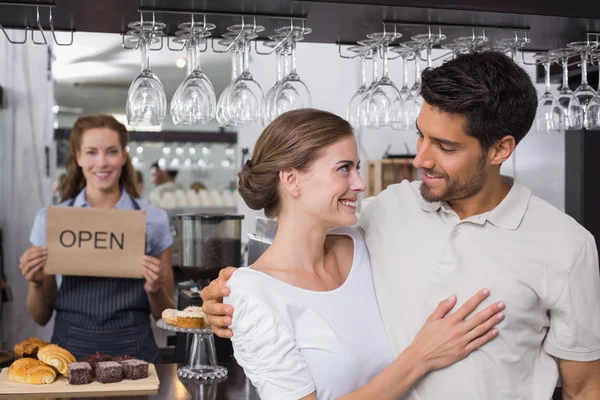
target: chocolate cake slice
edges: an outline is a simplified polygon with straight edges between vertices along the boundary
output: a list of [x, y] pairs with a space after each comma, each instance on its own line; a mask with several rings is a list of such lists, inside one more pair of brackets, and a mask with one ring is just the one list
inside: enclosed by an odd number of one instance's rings
[[87, 362], [76, 362], [74, 363], [70, 363], [68, 366], [69, 384], [73, 385], [77, 385], [88, 384], [92, 382], [92, 369], [91, 365]]
[[98, 382], [103, 383], [108, 383], [121, 382], [123, 373], [121, 365], [117, 362], [111, 361], [106, 361], [104, 362], [100, 362], [96, 364], [96, 378]]
[[141, 360], [134, 359], [121, 362], [123, 370], [123, 378], [133, 380], [143, 379], [148, 377], [148, 368], [149, 364], [145, 361]]
[[103, 354], [96, 352], [96, 354], [92, 355], [90, 355], [81, 360], [83, 362], [88, 362], [90, 365], [92, 369], [92, 377], [95, 378], [95, 368], [97, 363], [100, 362], [110, 361], [112, 356]]

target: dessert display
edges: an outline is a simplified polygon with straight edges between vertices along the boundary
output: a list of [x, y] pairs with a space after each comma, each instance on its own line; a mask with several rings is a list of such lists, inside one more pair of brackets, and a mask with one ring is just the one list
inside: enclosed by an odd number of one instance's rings
[[55, 381], [57, 374], [55, 369], [40, 361], [32, 358], [21, 358], [12, 363], [8, 370], [7, 377], [9, 381], [17, 383], [33, 384], [36, 385], [53, 383]]
[[31, 337], [15, 345], [13, 351], [16, 359], [17, 358], [36, 357], [39, 349], [49, 344], [49, 343], [41, 339], [35, 337]]
[[201, 329], [206, 327], [209, 325], [205, 315], [202, 311], [201, 307], [194, 306], [190, 306], [182, 310], [168, 309], [164, 310], [161, 316], [163, 321], [168, 324], [182, 328], [193, 329]]
[[91, 365], [87, 362], [75, 362], [69, 364], [68, 368], [69, 372], [69, 384], [74, 385], [79, 385], [91, 383], [93, 379], [92, 376], [92, 369]]
[[121, 364], [117, 362], [113, 361], [107, 361], [103, 362], [96, 363], [96, 380], [101, 383], [111, 383], [120, 382], [123, 377], [123, 370]]
[[45, 398], [102, 397], [123, 396], [129, 393], [137, 395], [141, 394], [154, 395], [158, 393], [160, 384], [155, 365], [123, 353], [111, 355], [98, 352], [78, 360], [67, 350], [55, 344], [51, 344], [37, 338], [30, 338], [14, 346], [19, 356], [9, 367], [0, 370], [0, 397], [9, 399], [41, 397]]
[[75, 357], [67, 350], [57, 345], [53, 344], [50, 344], [43, 347], [38, 351], [37, 356], [39, 360], [51, 366], [56, 368], [58, 372], [64, 376], [68, 377], [68, 368], [69, 364], [76, 361]]
[[130, 359], [121, 362], [123, 374], [124, 379], [134, 380], [143, 379], [148, 377], [148, 363], [142, 360]]

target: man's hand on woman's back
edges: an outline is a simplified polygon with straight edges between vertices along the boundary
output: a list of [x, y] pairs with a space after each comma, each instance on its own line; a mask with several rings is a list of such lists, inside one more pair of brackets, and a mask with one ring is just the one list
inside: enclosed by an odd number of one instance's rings
[[202, 310], [207, 316], [208, 321], [217, 336], [224, 338], [232, 338], [232, 332], [228, 327], [232, 322], [233, 308], [229, 305], [223, 304], [223, 297], [228, 296], [231, 290], [225, 285], [236, 269], [235, 267], [228, 267], [221, 270], [218, 278], [213, 281], [201, 291], [200, 295], [203, 301]]

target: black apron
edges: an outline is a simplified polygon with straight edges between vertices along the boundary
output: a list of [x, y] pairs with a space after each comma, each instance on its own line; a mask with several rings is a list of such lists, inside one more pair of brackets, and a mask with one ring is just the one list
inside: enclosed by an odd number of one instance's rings
[[[56, 312], [54, 331], [52, 341], [70, 351], [78, 360], [96, 352], [114, 356], [128, 355], [156, 364], [159, 360], [159, 351], [153, 336], [150, 324], [150, 305], [145, 291], [143, 279], [109, 278], [77, 276], [63, 276], [61, 285], [52, 304]], [[135, 210], [140, 210], [139, 204], [132, 198]], [[74, 198], [68, 205], [73, 206]]]

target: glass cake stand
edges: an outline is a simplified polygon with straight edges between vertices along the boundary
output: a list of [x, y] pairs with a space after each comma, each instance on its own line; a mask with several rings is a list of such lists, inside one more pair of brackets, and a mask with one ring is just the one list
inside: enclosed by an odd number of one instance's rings
[[162, 329], [173, 332], [193, 334], [193, 337], [187, 366], [182, 367], [178, 369], [178, 377], [186, 379], [220, 381], [227, 377], [228, 371], [225, 367], [219, 366], [216, 359], [216, 353], [213, 335], [214, 331], [210, 328], [194, 329], [182, 328], [165, 323], [162, 319], [157, 321], [157, 326]]

